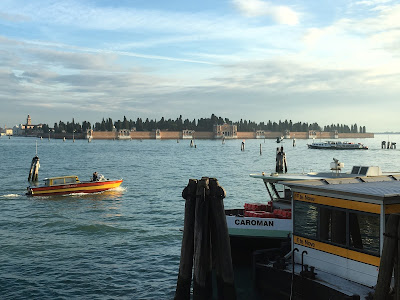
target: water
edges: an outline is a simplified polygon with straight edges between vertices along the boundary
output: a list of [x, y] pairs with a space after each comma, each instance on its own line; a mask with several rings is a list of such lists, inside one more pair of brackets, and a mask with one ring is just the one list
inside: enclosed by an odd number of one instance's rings
[[[85, 140], [68, 141], [13, 137], [9, 139], [2, 136], [0, 140], [0, 238], [0, 299], [170, 299], [174, 297], [178, 272], [183, 223], [184, 203], [181, 193], [190, 178], [215, 177], [226, 190], [225, 208], [242, 207], [244, 203], [266, 200], [266, 192], [262, 182], [249, 177], [249, 173], [270, 172], [274, 169], [276, 144], [274, 140], [246, 140], [245, 152], [240, 151], [241, 140], [227, 140], [224, 145], [220, 141], [196, 140], [197, 148], [189, 148], [190, 140], [165, 140], [122, 141], [94, 140], [90, 143]], [[289, 172], [326, 171], [333, 157], [345, 163], [345, 171], [350, 171], [352, 165], [378, 165], [385, 171], [400, 171], [399, 150], [380, 150], [381, 140], [389, 140], [399, 143], [400, 136], [376, 135], [375, 139], [353, 140], [370, 146], [368, 151], [348, 151], [310, 150], [305, 146], [311, 140], [296, 140], [296, 147], [292, 147], [291, 140], [283, 143], [287, 156]], [[32, 158], [35, 154], [36, 140], [41, 164], [39, 178], [66, 175], [78, 175], [81, 180], [88, 180], [93, 172], [97, 171], [109, 178], [123, 178], [124, 182], [119, 189], [99, 194], [44, 197], [25, 197], [28, 174]], [[248, 291], [239, 284], [238, 293], [240, 299], [248, 299]], [[237, 281], [242, 282], [251, 275], [241, 273]]]

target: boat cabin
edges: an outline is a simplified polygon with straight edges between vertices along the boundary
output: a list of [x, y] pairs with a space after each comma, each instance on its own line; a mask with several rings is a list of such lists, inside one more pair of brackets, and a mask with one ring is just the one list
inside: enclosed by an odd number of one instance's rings
[[384, 237], [385, 223], [389, 215], [393, 213], [400, 213], [400, 175], [392, 175], [388, 176], [344, 178], [327, 180], [323, 179], [304, 181], [283, 182], [293, 191], [293, 202], [292, 206], [293, 218], [293, 232], [292, 247], [294, 255], [294, 262], [309, 267], [314, 267], [318, 277], [320, 271], [369, 287], [376, 286]]
[[78, 176], [72, 175], [74, 176], [65, 176], [59, 177], [45, 178], [44, 181], [45, 186], [52, 186], [70, 184], [75, 184], [80, 183]]

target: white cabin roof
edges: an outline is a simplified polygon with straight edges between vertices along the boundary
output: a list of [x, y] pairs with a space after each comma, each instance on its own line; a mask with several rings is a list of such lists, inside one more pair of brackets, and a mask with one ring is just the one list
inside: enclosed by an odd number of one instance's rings
[[304, 181], [298, 182], [299, 181], [285, 182], [284, 184], [292, 188], [292, 190], [305, 190], [334, 195], [336, 198], [345, 195], [377, 199], [382, 200], [386, 198], [398, 198], [393, 200], [400, 203], [400, 175], [390, 175], [388, 176], [366, 177], [361, 177], [345, 179], [334, 179], [328, 180], [324, 179]]

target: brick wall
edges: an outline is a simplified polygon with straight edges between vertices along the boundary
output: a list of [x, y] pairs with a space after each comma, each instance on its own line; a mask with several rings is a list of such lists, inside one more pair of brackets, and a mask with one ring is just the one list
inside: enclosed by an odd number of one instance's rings
[[180, 131], [161, 131], [161, 139], [181, 139], [182, 137], [182, 132]]
[[93, 139], [115, 139], [117, 135], [117, 132], [105, 131], [93, 131], [92, 135], [93, 137]]
[[212, 132], [199, 132], [197, 130], [194, 134], [194, 138], [197, 139], [213, 139], [214, 137], [214, 133]]
[[134, 131], [130, 133], [130, 137], [133, 139], [155, 139], [156, 137], [156, 132], [154, 131]]
[[[133, 139], [155, 139], [156, 137], [155, 131], [132, 131], [129, 136]], [[338, 133], [338, 139], [357, 138], [374, 138], [374, 133]], [[93, 139], [116, 139], [118, 133], [114, 132], [105, 132], [93, 131]], [[161, 131], [161, 139], [182, 139], [182, 131]], [[194, 139], [214, 139], [214, 132], [197, 132], [197, 130], [194, 134]], [[256, 139], [256, 132], [237, 132], [237, 139]], [[316, 132], [315, 138], [320, 139], [334, 139], [334, 133], [330, 132]], [[308, 139], [308, 132], [290, 132], [290, 137], [298, 139]], [[275, 139], [284, 134], [281, 132], [269, 132], [265, 131], [264, 135], [266, 139]], [[63, 138], [64, 136], [68, 139], [72, 139], [72, 134], [65, 134], [56, 134], [55, 138]], [[85, 138], [86, 134], [75, 134], [75, 139], [81, 138]], [[50, 136], [53, 138], [54, 133]]]

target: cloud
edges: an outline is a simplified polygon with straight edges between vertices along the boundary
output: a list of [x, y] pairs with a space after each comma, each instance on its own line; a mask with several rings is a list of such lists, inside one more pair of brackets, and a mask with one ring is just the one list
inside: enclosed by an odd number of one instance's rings
[[23, 15], [17, 14], [10, 14], [2, 12], [0, 12], [0, 19], [11, 22], [21, 22], [28, 21], [31, 19], [28, 17]]
[[72, 0], [63, 2], [52, 1], [34, 2], [27, 3], [17, 0], [14, 5], [10, 4], [8, 8], [12, 13], [18, 13], [24, 16], [28, 16], [34, 22], [47, 26], [50, 24], [56, 26], [93, 30], [103, 30], [106, 32], [122, 31], [137, 32], [141, 34], [155, 32], [178, 32], [182, 33], [199, 32], [208, 33], [226, 19], [214, 13], [188, 12], [181, 12], [174, 10], [140, 9], [135, 6], [120, 6], [116, 5], [108, 6], [97, 6], [85, 1], [76, 1]]
[[311, 65], [339, 70], [362, 70], [367, 71], [371, 74], [392, 76], [394, 74], [400, 75], [400, 32], [399, 28], [400, 12], [400, 5], [394, 5], [389, 9], [378, 11], [373, 15], [364, 16], [364, 18], [342, 18], [325, 27], [312, 27], [307, 29], [303, 37], [304, 48], [297, 54], [297, 59], [305, 61], [309, 61]]
[[393, 0], [364, 0], [362, 1], [358, 1], [353, 4], [357, 5], [374, 6], [378, 5], [385, 4], [393, 2]]
[[[53, 52], [46, 50], [40, 50], [39, 47], [36, 51], [38, 55], [46, 57], [50, 61], [58, 61], [62, 58], [69, 57], [73, 57], [73, 53], [84, 52], [106, 56], [107, 54], [107, 57], [112, 56], [115, 58], [118, 56], [122, 56], [135, 57], [153, 60], [162, 60], [183, 62], [201, 64], [213, 64], [212, 62], [190, 59], [176, 57], [172, 57], [157, 55], [151, 55], [147, 54], [124, 51], [120, 51], [111, 49], [102, 49], [86, 47], [81, 47], [64, 44], [25, 40], [22, 44], [28, 45], [32, 45], [40, 47], [50, 48], [57, 48], [61, 50], [58, 52]], [[91, 64], [95, 63], [92, 58], [96, 58], [98, 56], [90, 56], [92, 60], [86, 61], [87, 57], [79, 58], [83, 61], [78, 62], [77, 68], [84, 68], [83, 65], [87, 64]], [[123, 46], [119, 46], [118, 48], [131, 47], [128, 45]]]
[[239, 10], [245, 15], [251, 17], [269, 16], [275, 21], [280, 24], [291, 25], [297, 25], [299, 22], [299, 14], [289, 7], [287, 6], [275, 6], [268, 2], [259, 0], [233, 0], [233, 2]]

